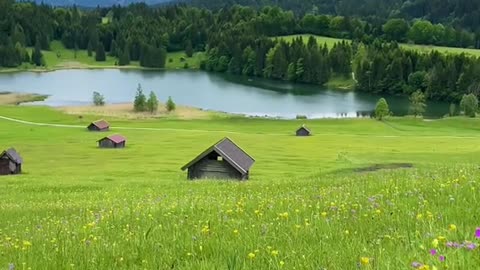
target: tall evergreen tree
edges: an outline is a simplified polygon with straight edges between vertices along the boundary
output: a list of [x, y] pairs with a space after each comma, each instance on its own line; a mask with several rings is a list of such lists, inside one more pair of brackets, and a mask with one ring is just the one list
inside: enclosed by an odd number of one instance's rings
[[95, 59], [97, 62], [101, 62], [106, 61], [106, 56], [104, 46], [102, 42], [98, 42], [96, 51], [95, 55]]

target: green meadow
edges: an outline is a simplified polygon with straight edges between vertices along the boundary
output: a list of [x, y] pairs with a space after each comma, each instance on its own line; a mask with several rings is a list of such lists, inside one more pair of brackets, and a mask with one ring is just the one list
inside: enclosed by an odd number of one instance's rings
[[[443, 53], [459, 54], [463, 53], [468, 54], [475, 56], [480, 56], [480, 50], [476, 49], [461, 48], [449, 47], [437, 46], [425, 45], [409, 44], [403, 43], [399, 45], [406, 49], [414, 50], [427, 53], [435, 50], [436, 51]], [[332, 48], [334, 44], [344, 41], [350, 41], [347, 39], [342, 39], [320, 36], [314, 36], [316, 39], [318, 44], [327, 44], [328, 48]], [[307, 42], [309, 37], [313, 35], [305, 34], [300, 35], [293, 35], [277, 37], [277, 38], [281, 38], [287, 40], [285, 41], [291, 42], [294, 38], [301, 37]]]
[[[20, 67], [12, 69], [6, 68], [0, 70], [0, 72], [13, 72], [25, 70], [34, 71], [49, 71], [61, 69], [73, 69], [77, 68], [84, 69], [118, 68], [135, 69], [147, 69], [140, 66], [138, 61], [132, 61], [130, 65], [126, 66], [118, 66], [117, 64], [118, 60], [114, 57], [108, 55], [108, 51], [107, 54], [106, 61], [98, 62], [95, 59], [95, 52], [92, 52], [92, 56], [88, 56], [87, 50], [79, 50], [76, 52], [70, 49], [66, 49], [60, 41], [52, 41], [50, 45], [50, 51], [42, 51], [46, 63], [46, 67], [34, 67], [33, 65], [24, 63]], [[171, 52], [167, 54], [166, 69], [181, 69], [186, 68], [195, 69], [199, 69], [204, 54], [201, 52], [197, 52], [191, 57], [186, 56], [185, 52], [181, 51], [182, 52]], [[31, 48], [29, 48], [29, 53], [31, 53]]]
[[[367, 119], [318, 120], [290, 121], [218, 116], [203, 120], [154, 119], [128, 120], [109, 118], [113, 130], [107, 133], [89, 133], [82, 127], [102, 116], [67, 115], [46, 107], [0, 106], [0, 116], [38, 123], [67, 125], [62, 127], [21, 123], [0, 119], [0, 140], [2, 148], [14, 146], [24, 158], [23, 175], [0, 177], [0, 269], [412, 269], [412, 263], [420, 265], [418, 269], [475, 269], [480, 263], [479, 239], [474, 235], [479, 223], [479, 190], [480, 122], [476, 119], [456, 118], [431, 121], [409, 118], [391, 118], [384, 122]], [[214, 180], [188, 181], [180, 168], [209, 146], [225, 136], [229, 137], [256, 159], [249, 181], [239, 182]], [[100, 137], [117, 132], [127, 137], [127, 149], [98, 149], [96, 143]], [[314, 136], [302, 138], [293, 135], [296, 128], [304, 123], [313, 130]], [[400, 164], [411, 164], [413, 168], [394, 168]]]

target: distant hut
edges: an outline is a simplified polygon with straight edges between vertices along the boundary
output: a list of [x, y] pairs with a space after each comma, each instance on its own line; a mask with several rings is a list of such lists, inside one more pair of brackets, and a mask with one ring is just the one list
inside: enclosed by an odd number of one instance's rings
[[311, 129], [309, 129], [304, 125], [302, 125], [298, 130], [297, 128], [296, 135], [297, 136], [311, 136], [312, 134], [310, 130]]
[[20, 174], [22, 170], [22, 168], [23, 160], [14, 148], [10, 148], [0, 154], [0, 175]]
[[188, 169], [188, 179], [201, 179], [205, 178], [222, 179], [228, 179], [249, 180], [249, 171], [255, 160], [228, 138], [224, 138], [206, 150], [182, 168], [182, 170]]
[[108, 131], [110, 127], [110, 125], [107, 121], [103, 120], [99, 120], [94, 122], [93, 122], [86, 128], [90, 131]]
[[102, 138], [98, 141], [99, 147], [102, 148], [124, 148], [126, 144], [126, 138], [120, 135], [113, 135]]

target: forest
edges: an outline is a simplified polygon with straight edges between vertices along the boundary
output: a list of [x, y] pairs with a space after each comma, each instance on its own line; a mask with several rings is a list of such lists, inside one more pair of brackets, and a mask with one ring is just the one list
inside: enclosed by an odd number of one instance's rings
[[[390, 19], [381, 24], [370, 23], [371, 18], [310, 13], [303, 15], [269, 6], [261, 8], [234, 6], [213, 11], [205, 8], [177, 5], [156, 8], [141, 4], [84, 10], [75, 7], [67, 8], [55, 8], [44, 4], [16, 3], [11, 0], [0, 0], [0, 61], [0, 66], [15, 67], [27, 62], [40, 66], [45, 65], [41, 50], [49, 50], [51, 40], [60, 40], [67, 49], [86, 50], [98, 61], [104, 61], [106, 54], [116, 57], [118, 65], [127, 65], [132, 61], [138, 61], [143, 67], [164, 68], [168, 52], [185, 51], [188, 57], [195, 52], [205, 52], [205, 58], [200, 67], [207, 71], [256, 76], [279, 80], [323, 85], [333, 77], [351, 78], [354, 72], [358, 91], [404, 95], [420, 90], [430, 99], [457, 101], [466, 93], [480, 94], [480, 60], [463, 54], [446, 55], [435, 52], [426, 54], [400, 48], [397, 42], [408, 42], [465, 47], [477, 47], [479, 38], [471, 29], [435, 24], [425, 20]], [[312, 34], [351, 39], [352, 42], [340, 42], [330, 48], [323, 44], [318, 44], [315, 38], [303, 39], [298, 37], [289, 43], [277, 37], [292, 34]]]

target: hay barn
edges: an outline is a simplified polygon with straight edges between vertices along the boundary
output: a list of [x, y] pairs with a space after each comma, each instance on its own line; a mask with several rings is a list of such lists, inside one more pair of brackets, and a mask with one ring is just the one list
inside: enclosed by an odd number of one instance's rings
[[98, 142], [98, 146], [101, 148], [125, 148], [126, 144], [126, 138], [120, 135], [113, 135], [102, 138]]
[[311, 136], [312, 134], [310, 129], [309, 129], [304, 125], [302, 125], [298, 130], [297, 128], [296, 135], [297, 136]]
[[250, 168], [254, 164], [255, 160], [231, 140], [228, 138], [224, 138], [203, 152], [190, 162], [183, 167], [182, 170], [188, 170], [188, 179], [227, 179], [248, 180]]
[[10, 148], [10, 149], [3, 151], [0, 155], [0, 175], [4, 175], [19, 174], [22, 172], [22, 168], [23, 160], [14, 148]]
[[110, 125], [107, 121], [103, 120], [99, 120], [94, 122], [93, 122], [86, 128], [90, 131], [107, 131], [110, 129]]

